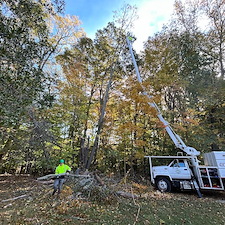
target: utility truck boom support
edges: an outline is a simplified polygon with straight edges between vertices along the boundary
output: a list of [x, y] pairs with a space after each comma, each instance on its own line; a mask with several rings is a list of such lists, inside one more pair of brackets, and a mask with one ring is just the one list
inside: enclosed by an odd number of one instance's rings
[[[208, 153], [204, 154], [204, 159], [205, 165], [200, 167], [197, 157], [201, 153], [194, 148], [186, 145], [180, 137], [172, 128], [168, 122], [164, 119], [162, 114], [159, 108], [153, 99], [153, 96], [149, 96], [145, 90], [142, 84], [142, 80], [140, 74], [134, 55], [133, 51], [132, 44], [135, 39], [130, 35], [128, 33], [126, 39], [135, 69], [138, 81], [142, 88], [142, 94], [148, 97], [148, 104], [156, 110], [157, 116], [164, 126], [166, 131], [177, 148], [183, 151], [187, 156], [179, 155], [181, 156], [145, 156], [149, 159], [150, 171], [150, 175], [152, 184], [156, 186], [160, 191], [166, 192], [170, 192], [174, 188], [182, 190], [196, 190], [200, 198], [202, 196], [200, 190], [224, 190], [225, 182], [225, 152], [220, 151]], [[172, 160], [168, 165], [164, 166], [153, 166], [153, 161], [156, 159], [164, 159]]]

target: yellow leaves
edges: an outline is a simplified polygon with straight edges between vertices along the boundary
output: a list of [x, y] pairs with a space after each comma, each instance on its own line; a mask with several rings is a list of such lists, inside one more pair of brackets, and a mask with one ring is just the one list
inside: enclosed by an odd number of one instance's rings
[[149, 192], [149, 186], [144, 185], [137, 183], [133, 182], [132, 185], [132, 187], [135, 193], [142, 194], [147, 192], [148, 190]]
[[[140, 151], [137, 151], [135, 154], [135, 158], [138, 159], [143, 159], [145, 155], [145, 153]], [[138, 141], [142, 142], [142, 145], [137, 146], [139, 145], [135, 146], [137, 147], [142, 147], [146, 145], [146, 142], [139, 140]]]
[[[122, 134], [128, 134], [126, 133], [130, 134], [135, 132], [137, 138], [142, 137], [143, 134], [145, 130], [144, 129], [140, 127], [140, 124], [136, 124], [131, 121], [127, 121], [129, 122], [126, 122], [122, 124], [118, 127], [117, 131]], [[138, 143], [137, 141], [137, 144], [142, 144], [141, 143], [141, 141]]]
[[138, 127], [134, 126], [136, 125], [131, 122], [126, 122], [123, 124], [121, 124], [120, 128], [123, 130], [133, 131], [134, 130]]
[[56, 211], [60, 214], [66, 214], [64, 213], [68, 212], [69, 208], [69, 206], [67, 202], [61, 202], [61, 203], [56, 209]]
[[72, 191], [71, 187], [67, 186], [64, 186], [62, 192], [60, 193], [64, 196], [68, 196], [73, 194], [73, 189]]
[[64, 186], [62, 192], [61, 190], [60, 199], [64, 200], [62, 201], [61, 201], [59, 205], [57, 205], [56, 209], [57, 213], [61, 214], [65, 214], [66, 213], [71, 209], [75, 207], [76, 207], [80, 206], [80, 202], [78, 200], [74, 199], [74, 200], [67, 201], [64, 199], [69, 199], [69, 196], [72, 196], [73, 192], [73, 190], [68, 186]]
[[81, 21], [79, 21], [78, 17], [73, 15], [74, 16], [69, 15], [63, 16], [56, 15], [49, 18], [48, 24], [49, 28], [52, 33], [52, 38], [49, 40], [53, 43], [51, 44], [62, 45], [67, 45], [76, 43], [77, 39], [85, 35], [84, 31], [83, 30], [80, 26], [81, 25]]
[[[141, 140], [137, 140], [136, 139], [135, 144], [137, 147], [141, 147], [146, 145], [146, 141]], [[143, 155], [142, 154], [142, 156], [143, 156]], [[141, 158], [142, 158], [142, 157], [141, 156]]]
[[76, 16], [67, 15], [64, 17], [57, 15], [55, 17], [56, 24], [57, 23], [60, 28], [63, 28], [67, 26], [72, 26], [76, 25], [74, 26], [80, 25], [80, 22]]

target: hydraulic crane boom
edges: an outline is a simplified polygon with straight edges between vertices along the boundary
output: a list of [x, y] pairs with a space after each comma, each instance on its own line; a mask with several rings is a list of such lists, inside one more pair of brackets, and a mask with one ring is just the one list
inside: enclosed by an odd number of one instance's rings
[[142, 81], [138, 67], [133, 53], [132, 44], [134, 40], [134, 38], [133, 37], [128, 35], [126, 38], [126, 39], [129, 49], [132, 59], [136, 72], [137, 77], [138, 81], [142, 87], [143, 91], [142, 90], [143, 95], [147, 96], [149, 100], [148, 104], [152, 107], [157, 111], [157, 116], [159, 119], [163, 124], [168, 134], [177, 148], [178, 148], [185, 152], [187, 155], [196, 156], [200, 155], [200, 152], [195, 149], [195, 148], [187, 146], [186, 145], [182, 140], [179, 135], [174, 132], [172, 128], [169, 124], [163, 117], [161, 112], [156, 103], [153, 101], [152, 96], [149, 96], [145, 91], [143, 86], [142, 85]]

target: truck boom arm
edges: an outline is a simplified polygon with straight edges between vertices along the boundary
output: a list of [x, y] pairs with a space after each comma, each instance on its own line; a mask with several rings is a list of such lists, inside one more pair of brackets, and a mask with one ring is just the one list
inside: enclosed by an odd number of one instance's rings
[[133, 53], [132, 44], [134, 39], [133, 37], [128, 35], [126, 38], [126, 39], [129, 49], [132, 59], [135, 69], [138, 81], [142, 87], [143, 91], [142, 92], [143, 95], [147, 96], [149, 100], [148, 103], [150, 106], [154, 108], [157, 112], [157, 116], [159, 119], [163, 124], [165, 128], [165, 129], [175, 145], [175, 146], [183, 151], [188, 155], [195, 156], [197, 156], [201, 153], [195, 149], [195, 148], [187, 146], [186, 145], [182, 140], [179, 135], [174, 132], [172, 128], [169, 124], [163, 117], [161, 112], [157, 105], [153, 100], [153, 96], [149, 96], [145, 91], [143, 86], [142, 85], [142, 81], [138, 67]]

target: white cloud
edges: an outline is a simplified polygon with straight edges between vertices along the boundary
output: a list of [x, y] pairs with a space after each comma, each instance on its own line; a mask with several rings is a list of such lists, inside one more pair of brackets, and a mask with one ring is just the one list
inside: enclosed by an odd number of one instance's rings
[[137, 4], [138, 8], [138, 14], [139, 18], [134, 24], [134, 28], [133, 32], [137, 39], [134, 43], [134, 48], [139, 52], [142, 48], [143, 50], [143, 42], [147, 41], [147, 38], [152, 35], [158, 31], [160, 31], [163, 25], [164, 24], [169, 20], [171, 15], [173, 11], [173, 8], [174, 0], [144, 0]]

